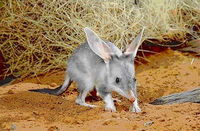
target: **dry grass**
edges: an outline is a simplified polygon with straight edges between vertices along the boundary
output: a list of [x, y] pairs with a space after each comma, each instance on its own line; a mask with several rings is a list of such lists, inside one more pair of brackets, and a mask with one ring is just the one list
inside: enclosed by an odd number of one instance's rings
[[165, 43], [165, 41], [172, 40], [184, 42], [188, 39], [188, 36], [193, 39], [199, 37], [200, 17], [200, 0], [144, 0], [138, 5], [134, 5], [134, 0], [5, 0], [0, 2], [0, 49], [4, 56], [7, 66], [6, 75], [22, 76], [23, 77], [45, 73], [52, 69], [59, 68], [65, 68], [66, 59], [71, 53], [75, 47], [85, 41], [85, 36], [82, 29], [87, 26], [96, 31], [102, 38], [107, 39], [115, 43], [118, 47], [122, 48], [133, 39], [143, 26], [146, 26], [145, 37], [147, 39], [157, 39]]

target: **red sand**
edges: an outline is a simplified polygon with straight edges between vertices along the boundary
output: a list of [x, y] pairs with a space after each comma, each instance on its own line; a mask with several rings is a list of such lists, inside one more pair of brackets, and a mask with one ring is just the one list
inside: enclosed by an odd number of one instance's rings
[[107, 130], [137, 130], [141, 131], [150, 130], [200, 130], [200, 104], [194, 103], [190, 103], [154, 106], [147, 103], [161, 96], [183, 91], [190, 90], [199, 86], [200, 88], [200, 60], [197, 58], [185, 56], [180, 53], [169, 50], [153, 56], [147, 59], [151, 62], [150, 63], [138, 66], [136, 69], [138, 83], [138, 89], [140, 102], [140, 106], [142, 109], [142, 113], [133, 113], [129, 112], [130, 102], [121, 96], [115, 95], [123, 101], [120, 103], [116, 103], [117, 111], [118, 112], [112, 113], [104, 111], [104, 103], [101, 101], [92, 101], [88, 98], [88, 102], [100, 106], [92, 109], [74, 104], [77, 94], [74, 82], [67, 92], [62, 96], [55, 96], [31, 92], [26, 91], [30, 89], [45, 88], [54, 88], [62, 83], [64, 76], [64, 71], [55, 71], [33, 79], [28, 78], [21, 81], [18, 80], [15, 84], [3, 87], [0, 87], [0, 130], [15, 129], [22, 131], [25, 130], [47, 130], [51, 131], [58, 130], [94, 130], [98, 131]]

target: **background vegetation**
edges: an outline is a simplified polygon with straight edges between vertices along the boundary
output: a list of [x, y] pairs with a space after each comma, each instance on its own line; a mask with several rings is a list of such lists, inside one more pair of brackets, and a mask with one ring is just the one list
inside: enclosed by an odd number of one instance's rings
[[100, 35], [103, 39], [107, 39], [115, 43], [118, 47], [122, 48], [131, 41], [143, 26], [146, 27], [145, 34], [145, 39], [148, 40], [156, 39], [163, 45], [170, 41], [186, 42], [189, 40], [199, 38], [200, 34], [200, 0], [142, 0], [136, 5], [134, 0], [4, 0], [0, 2], [0, 50], [6, 62], [6, 76], [10, 75], [26, 77], [41, 74], [57, 68], [65, 68], [67, 57], [72, 53], [73, 49], [86, 40], [83, 30], [86, 26], [91, 28]]

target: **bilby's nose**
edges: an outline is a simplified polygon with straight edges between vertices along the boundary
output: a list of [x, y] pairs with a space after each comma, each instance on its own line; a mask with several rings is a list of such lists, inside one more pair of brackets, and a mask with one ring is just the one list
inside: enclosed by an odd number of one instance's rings
[[129, 99], [132, 103], [133, 102], [135, 101], [135, 97], [134, 99], [133, 97]]

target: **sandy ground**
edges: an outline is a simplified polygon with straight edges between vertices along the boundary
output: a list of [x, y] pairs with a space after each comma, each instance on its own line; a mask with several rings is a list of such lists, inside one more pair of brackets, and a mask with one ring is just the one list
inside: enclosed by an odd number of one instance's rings
[[114, 95], [123, 101], [116, 103], [117, 111], [113, 113], [104, 111], [104, 104], [101, 100], [97, 101], [88, 96], [87, 101], [88, 102], [99, 106], [93, 109], [81, 106], [75, 104], [77, 93], [75, 82], [63, 96], [52, 96], [52, 95], [29, 92], [26, 90], [41, 88], [55, 88], [62, 83], [64, 76], [64, 71], [53, 71], [37, 78], [28, 78], [8, 86], [0, 87], [0, 130], [15, 130], [24, 131], [31, 130], [35, 131], [44, 130], [52, 131], [63, 130], [84, 130], [88, 131], [92, 130], [101, 131], [114, 130], [118, 131], [127, 130], [149, 131], [154, 130], [164, 131], [165, 130], [186, 130], [190, 131], [193, 130], [200, 131], [200, 104], [194, 103], [190, 103], [167, 105], [150, 105], [149, 102], [159, 97], [173, 93], [194, 89], [200, 86], [200, 62], [199, 58], [195, 58], [190, 56], [186, 56], [176, 51], [167, 50], [167, 51], [155, 55], [148, 58], [150, 62], [147, 64], [141, 65], [136, 68], [140, 106], [143, 112], [137, 113], [133, 113], [129, 112], [130, 102], [121, 96]]

